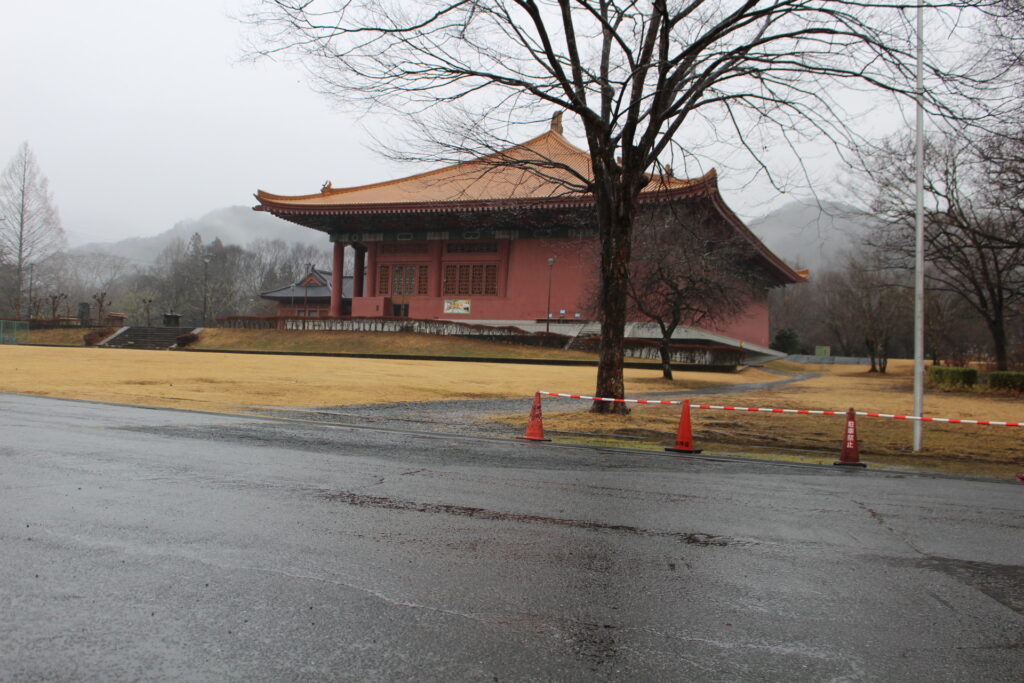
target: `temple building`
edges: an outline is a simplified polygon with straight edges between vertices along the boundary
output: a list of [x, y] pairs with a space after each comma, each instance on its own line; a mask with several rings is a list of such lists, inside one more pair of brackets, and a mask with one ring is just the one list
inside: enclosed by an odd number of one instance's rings
[[[260, 293], [260, 298], [275, 302], [277, 306], [276, 314], [281, 317], [329, 317], [332, 297], [332, 273], [310, 266], [301, 279], [291, 285]], [[343, 305], [342, 314], [347, 314], [351, 304], [352, 276], [344, 276], [343, 280], [342, 299]]]
[[[531, 140], [492, 155], [395, 180], [348, 188], [333, 188], [329, 182], [315, 195], [285, 196], [258, 191], [256, 209], [326, 234], [334, 246], [330, 286], [318, 286], [317, 293], [329, 296], [326, 316], [377, 317], [381, 316], [460, 320], [478, 324], [514, 325], [529, 330], [543, 329], [544, 323], [583, 321], [593, 317], [592, 304], [598, 269], [596, 225], [593, 196], [569, 189], [573, 171], [586, 177], [591, 173], [590, 156], [562, 136], [560, 117], [556, 116], [549, 131]], [[767, 289], [806, 280], [766, 248], [726, 205], [719, 194], [714, 170], [697, 179], [677, 179], [668, 174], [653, 176], [640, 197], [642, 207], [655, 208], [672, 204], [698, 208], [750, 244], [758, 266], [768, 275], [768, 287], [749, 302], [745, 312], [714, 330], [679, 329], [678, 338], [700, 337], [766, 348], [769, 344]], [[354, 255], [350, 301], [343, 289], [346, 245]], [[626, 335], [657, 337], [654, 325], [637, 319]], [[299, 283], [280, 292], [296, 305], [303, 286]]]

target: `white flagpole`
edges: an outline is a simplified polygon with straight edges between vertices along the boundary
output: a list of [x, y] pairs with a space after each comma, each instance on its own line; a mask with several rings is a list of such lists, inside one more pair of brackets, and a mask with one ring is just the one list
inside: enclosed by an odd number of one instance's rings
[[[923, 74], [923, 2], [917, 6], [917, 92], [916, 129], [916, 227], [915, 238], [914, 357], [914, 415], [923, 416], [924, 368], [924, 223], [923, 200], [924, 147]], [[922, 420], [914, 421], [913, 434], [913, 451], [920, 451], [922, 447]]]

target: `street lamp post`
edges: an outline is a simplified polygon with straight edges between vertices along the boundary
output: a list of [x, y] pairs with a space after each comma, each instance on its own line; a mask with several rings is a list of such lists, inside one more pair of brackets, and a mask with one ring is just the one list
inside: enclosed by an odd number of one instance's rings
[[556, 257], [553, 256], [546, 259], [549, 267], [546, 312], [546, 333], [550, 333], [551, 307], [551, 301], [552, 279], [553, 267], [556, 261]]
[[34, 263], [28, 263], [29, 273], [29, 285], [28, 296], [27, 317], [30, 321], [32, 317], [33, 298], [34, 294], [33, 292], [34, 276]]
[[[310, 317], [308, 306], [308, 285], [309, 279], [312, 269], [312, 263], [306, 263], [306, 273], [303, 280], [304, 292], [304, 299], [303, 304], [304, 312], [303, 314], [305, 318]], [[306, 322], [303, 320], [303, 329], [306, 329]]]
[[208, 295], [208, 266], [211, 260], [210, 254], [206, 253], [202, 258], [204, 265], [203, 295], [202, 324], [205, 328], [207, 319]]

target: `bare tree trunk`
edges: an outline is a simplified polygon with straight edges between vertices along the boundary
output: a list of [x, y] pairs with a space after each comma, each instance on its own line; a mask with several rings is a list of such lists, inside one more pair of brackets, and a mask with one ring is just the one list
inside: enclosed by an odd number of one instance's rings
[[[601, 280], [600, 301], [602, 322], [596, 390], [596, 396], [612, 398], [624, 398], [623, 363], [629, 269], [631, 254], [632, 224], [633, 219], [632, 204], [619, 195], [612, 200], [613, 206], [598, 205], [598, 220], [601, 237]], [[630, 412], [624, 403], [594, 402], [590, 412], [626, 414]]]
[[670, 349], [671, 335], [667, 336], [663, 336], [660, 341], [659, 348], [661, 358], [663, 377], [663, 379], [669, 380], [673, 380], [673, 376], [671, 364], [671, 354]]
[[996, 366], [996, 370], [1003, 371], [1008, 370], [1008, 361], [1007, 336], [1004, 321], [1001, 316], [987, 320], [987, 322], [992, 339]]

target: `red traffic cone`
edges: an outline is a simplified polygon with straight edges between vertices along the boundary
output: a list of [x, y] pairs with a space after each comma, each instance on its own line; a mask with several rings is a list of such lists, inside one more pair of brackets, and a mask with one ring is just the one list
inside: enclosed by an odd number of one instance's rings
[[837, 466], [843, 466], [866, 467], [866, 463], [861, 463], [859, 457], [859, 448], [856, 430], [856, 414], [854, 408], [850, 407], [847, 412], [843, 444], [839, 460], [833, 463]]
[[684, 400], [682, 406], [681, 414], [675, 447], [671, 448], [665, 448], [666, 451], [695, 454], [701, 453], [701, 449], [695, 449], [693, 442], [690, 415], [690, 405], [689, 400]]
[[535, 393], [533, 404], [530, 413], [529, 421], [524, 437], [517, 437], [517, 440], [536, 441], [551, 441], [544, 437], [543, 430], [541, 404], [541, 397], [539, 392]]

